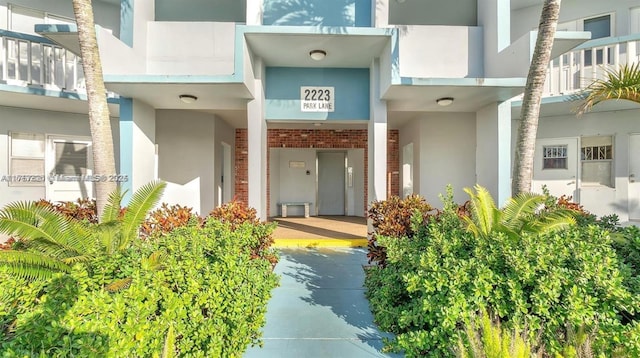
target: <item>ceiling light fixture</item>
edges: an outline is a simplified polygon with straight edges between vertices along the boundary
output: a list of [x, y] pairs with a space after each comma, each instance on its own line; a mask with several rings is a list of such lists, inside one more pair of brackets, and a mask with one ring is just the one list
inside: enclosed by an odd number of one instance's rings
[[188, 104], [193, 103], [197, 101], [198, 97], [188, 94], [181, 94], [180, 96], [179, 94], [179, 99], [183, 102]]
[[316, 61], [320, 61], [324, 59], [325, 58], [327, 54], [326, 51], [322, 50], [317, 50], [317, 49], [309, 52], [310, 57], [314, 60]]
[[436, 100], [437, 104], [441, 106], [448, 106], [452, 104], [454, 100], [454, 98], [452, 97], [444, 97]]

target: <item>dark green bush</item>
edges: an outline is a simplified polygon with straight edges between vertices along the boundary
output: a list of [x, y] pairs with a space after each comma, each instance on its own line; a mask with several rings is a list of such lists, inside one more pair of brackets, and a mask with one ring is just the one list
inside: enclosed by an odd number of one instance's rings
[[[253, 257], [251, 247], [255, 247], [254, 224], [237, 225], [234, 230], [216, 220], [209, 220], [202, 228], [195, 222], [154, 240], [136, 241], [128, 250], [109, 256], [99, 257], [89, 265], [75, 265], [70, 274], [58, 274], [51, 280], [26, 283], [4, 275], [0, 278], [0, 348], [3, 357], [44, 356], [48, 357], [97, 356], [142, 357], [160, 356], [171, 328], [175, 342], [172, 350], [180, 356], [195, 357], [224, 357], [240, 356], [249, 344], [258, 343], [270, 292], [278, 283], [269, 260]], [[104, 288], [115, 282], [125, 282], [118, 291], [112, 292]], [[266, 249], [264, 255], [272, 255], [271, 249]]]
[[611, 357], [615, 350], [625, 349], [625, 356], [640, 356], [640, 329], [637, 321], [633, 320], [636, 308], [640, 306], [639, 292], [629, 285], [631, 274], [620, 261], [607, 231], [595, 226], [582, 227], [578, 226], [563, 231], [541, 235], [526, 233], [515, 239], [496, 231], [485, 238], [477, 237], [466, 231], [453, 203], [449, 202], [444, 212], [425, 226], [416, 229], [412, 240], [399, 240], [388, 237], [379, 237], [378, 242], [387, 249], [387, 267], [369, 268], [366, 280], [367, 294], [377, 323], [384, 329], [396, 333], [397, 337], [388, 348], [405, 352], [408, 357], [452, 357], [460, 330], [468, 320], [470, 313], [488, 310], [495, 313], [506, 327], [526, 329], [531, 339], [551, 353], [560, 352], [565, 344], [564, 335], [568, 327], [584, 327], [596, 330], [594, 350]]

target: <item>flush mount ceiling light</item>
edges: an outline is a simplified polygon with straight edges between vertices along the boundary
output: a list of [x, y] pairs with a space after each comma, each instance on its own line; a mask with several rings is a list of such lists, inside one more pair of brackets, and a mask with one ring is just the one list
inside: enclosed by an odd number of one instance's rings
[[326, 51], [322, 50], [311, 50], [309, 54], [312, 59], [316, 61], [320, 61], [324, 59], [325, 58], [327, 54]]
[[444, 97], [436, 100], [437, 104], [441, 106], [448, 106], [452, 104], [454, 100], [454, 98], [450, 97]]
[[179, 95], [179, 99], [183, 102], [188, 104], [196, 102], [198, 98], [196, 96], [188, 94], [181, 94], [183, 95]]

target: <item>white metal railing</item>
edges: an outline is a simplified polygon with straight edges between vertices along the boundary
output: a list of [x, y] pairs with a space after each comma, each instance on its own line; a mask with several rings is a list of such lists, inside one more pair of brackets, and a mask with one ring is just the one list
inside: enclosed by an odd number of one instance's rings
[[595, 79], [603, 79], [606, 68], [618, 68], [623, 65], [640, 62], [640, 33], [627, 36], [597, 39], [586, 42], [572, 51], [564, 54], [550, 62], [547, 72], [547, 78], [545, 84], [544, 96], [570, 95], [590, 85]]
[[29, 86], [38, 86], [48, 89], [82, 92], [86, 92], [83, 72], [80, 58], [73, 53], [41, 37], [8, 31], [0, 30], [0, 82], [10, 84]]

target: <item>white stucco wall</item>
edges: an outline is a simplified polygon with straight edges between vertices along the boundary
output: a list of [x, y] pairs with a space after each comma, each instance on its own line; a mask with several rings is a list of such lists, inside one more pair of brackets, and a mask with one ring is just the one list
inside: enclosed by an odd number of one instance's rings
[[147, 70], [148, 74], [179, 75], [217, 75], [232, 74], [234, 69], [234, 57], [235, 23], [196, 22], [148, 22], [147, 56]]
[[[90, 136], [89, 124], [87, 115], [39, 110], [0, 106], [0, 152], [0, 175], [9, 175], [9, 132], [41, 133], [47, 135]], [[12, 202], [20, 200], [37, 200], [45, 197], [45, 187], [28, 187], [10, 186], [5, 182], [0, 182], [0, 207]], [[114, 150], [118, 159], [118, 152], [119, 144], [116, 135], [119, 131], [117, 119], [112, 119], [111, 124], [114, 135]]]
[[135, 190], [155, 179], [155, 147], [156, 125], [155, 110], [151, 107], [143, 102], [134, 99], [133, 104], [133, 152], [131, 153], [133, 170], [132, 187]]
[[[617, 214], [623, 222], [628, 220], [627, 204], [628, 192], [629, 159], [629, 133], [640, 133], [640, 110], [625, 110], [610, 112], [596, 112], [588, 113], [579, 118], [572, 114], [550, 117], [541, 117], [538, 130], [538, 138], [554, 138], [608, 135], [614, 136], [614, 172], [615, 188], [597, 187], [583, 187], [579, 188], [580, 204], [597, 215]], [[515, 120], [512, 126], [514, 142], [518, 124]]]
[[482, 28], [476, 27], [452, 26], [407, 26], [400, 29], [399, 41], [400, 75], [404, 77], [443, 78], [483, 77], [483, 49]]
[[[475, 113], [428, 113], [408, 123], [400, 129], [401, 137], [400, 148], [413, 139], [414, 147], [414, 161], [416, 165], [414, 172], [414, 193], [419, 194], [435, 207], [443, 207], [439, 195], [446, 192], [446, 186], [451, 184], [454, 190], [454, 199], [461, 204], [469, 198], [462, 190], [466, 187], [471, 187], [475, 184], [476, 132], [476, 122]], [[411, 132], [419, 134], [412, 136], [403, 136], [402, 133]]]
[[190, 111], [174, 110], [157, 110], [156, 115], [156, 141], [158, 145], [158, 172], [159, 178], [170, 183], [170, 189], [162, 200], [168, 203], [178, 203], [192, 207], [199, 214], [205, 215], [213, 209], [215, 204], [215, 160], [216, 154], [215, 131], [216, 117], [211, 114]]

